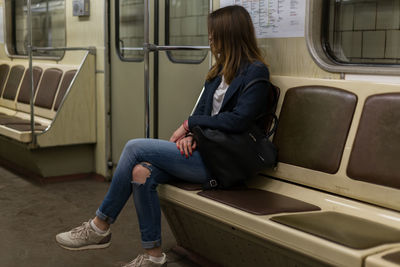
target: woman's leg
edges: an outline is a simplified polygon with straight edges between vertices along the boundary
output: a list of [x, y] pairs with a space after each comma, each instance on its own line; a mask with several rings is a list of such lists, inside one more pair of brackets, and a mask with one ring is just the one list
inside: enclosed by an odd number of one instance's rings
[[126, 145], [123, 151], [111, 183], [110, 188], [96, 214], [98, 218], [110, 224], [114, 222], [129, 198], [132, 192], [132, 171], [135, 166], [143, 162], [147, 162], [170, 175], [158, 175], [156, 183], [166, 183], [174, 176], [192, 182], [202, 183], [207, 180], [207, 173], [203, 162], [198, 151], [194, 151], [193, 155], [188, 158], [181, 154], [174, 143], [163, 140], [153, 139], [135, 139], [129, 141]]

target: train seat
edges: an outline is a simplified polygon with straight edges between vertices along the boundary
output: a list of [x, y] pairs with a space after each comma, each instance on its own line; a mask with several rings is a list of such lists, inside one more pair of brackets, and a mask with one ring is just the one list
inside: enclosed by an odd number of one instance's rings
[[198, 192], [198, 195], [214, 200], [255, 215], [265, 215], [289, 212], [294, 212], [317, 211], [321, 209], [319, 207], [296, 199], [272, 192], [253, 188], [241, 188], [243, 189], [223, 190], [210, 190]]
[[[3, 97], [11, 101], [14, 101], [17, 95], [16, 108], [17, 113], [14, 115], [7, 115], [0, 117], [0, 124], [4, 133], [9, 137], [14, 138], [22, 142], [28, 142], [31, 140], [30, 109], [29, 105], [31, 96], [30, 75], [29, 67], [27, 71], [26, 71], [18, 92], [18, 86], [20, 82], [18, 82], [17, 75], [11, 76], [13, 69], [18, 67], [19, 73], [22, 73], [22, 66], [14, 66], [10, 73], [10, 77], [5, 88]], [[38, 115], [39, 112], [35, 112], [35, 131], [39, 132], [45, 130], [49, 125], [54, 115], [50, 110], [53, 104], [63, 71], [56, 68], [47, 68], [42, 75], [43, 70], [41, 67], [35, 66], [33, 69], [33, 76], [35, 97], [34, 106], [49, 110], [49, 111]], [[7, 129], [10, 132], [7, 134]]]
[[0, 97], [1, 97], [3, 92], [3, 88], [7, 79], [7, 78], [9, 71], [10, 68], [8, 64], [1, 64], [0, 67]]
[[[366, 83], [276, 76], [273, 81], [283, 90], [284, 98], [280, 100], [278, 110], [280, 122], [272, 141], [279, 147], [279, 163], [276, 169], [268, 170], [248, 180], [246, 189], [201, 191], [200, 189], [189, 191], [173, 185], [160, 185], [159, 192], [162, 208], [179, 244], [224, 265], [241, 266], [248, 264], [258, 267], [267, 262], [272, 266], [294, 265], [305, 266], [364, 266], [366, 257], [400, 246], [400, 219], [396, 211], [400, 208], [399, 197], [399, 171], [398, 162], [400, 153], [399, 118], [397, 110], [400, 105], [400, 99], [397, 86], [388, 84], [372, 85]], [[243, 255], [243, 264], [230, 260], [232, 254]], [[258, 251], [257, 257], [245, 256]], [[303, 205], [304, 210], [296, 208]]]
[[[32, 70], [33, 74], [34, 90], [33, 102], [34, 108], [34, 135], [32, 135], [31, 122], [31, 78], [27, 59], [9, 60], [0, 60], [0, 88], [5, 76], [4, 86], [1, 90], [0, 101], [0, 161], [14, 169], [18, 170], [22, 169], [31, 176], [40, 180], [55, 177], [74, 175], [92, 172], [92, 154], [97, 137], [96, 132], [96, 95], [95, 50], [74, 53], [62, 61], [45, 60], [35, 61]], [[61, 162], [59, 155], [64, 155]]]
[[271, 220], [296, 229], [334, 242], [355, 249], [366, 249], [387, 244], [400, 242], [400, 230], [392, 227], [385, 226], [385, 225], [361, 218], [337, 212], [321, 212], [319, 213], [295, 214], [271, 217]]

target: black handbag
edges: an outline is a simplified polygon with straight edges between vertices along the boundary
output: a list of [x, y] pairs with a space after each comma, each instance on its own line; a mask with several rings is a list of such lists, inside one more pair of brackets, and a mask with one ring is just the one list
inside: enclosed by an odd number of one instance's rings
[[[227, 133], [216, 129], [202, 128], [196, 125], [193, 129], [194, 138], [197, 143], [197, 148], [211, 177], [203, 186], [204, 189], [217, 188], [228, 188], [239, 184], [248, 178], [253, 176], [262, 170], [276, 166], [277, 162], [277, 149], [273, 143], [268, 139], [274, 132], [277, 126], [278, 120], [275, 114], [271, 114], [274, 120], [274, 126], [272, 130], [267, 133], [263, 132], [255, 123], [248, 131], [241, 133]], [[263, 81], [265, 80], [258, 80], [248, 84], [242, 91], [242, 93], [255, 82]]]

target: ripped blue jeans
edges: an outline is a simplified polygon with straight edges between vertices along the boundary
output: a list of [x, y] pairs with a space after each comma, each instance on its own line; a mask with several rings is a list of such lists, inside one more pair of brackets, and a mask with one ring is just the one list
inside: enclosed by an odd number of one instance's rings
[[[175, 143], [156, 139], [135, 139], [127, 142], [122, 153], [111, 183], [110, 187], [101, 205], [96, 212], [97, 217], [111, 224], [115, 221], [132, 193], [138, 217], [143, 249], [149, 249], [161, 246], [161, 214], [160, 205], [156, 189], [158, 184], [167, 182], [176, 177], [189, 182], [198, 183], [204, 183], [207, 179], [208, 175], [198, 150], [193, 151], [193, 155], [188, 158], [181, 154], [177, 148]], [[150, 170], [150, 175], [144, 184], [140, 184], [132, 181], [132, 172], [134, 167], [140, 163]], [[151, 165], [143, 164], [145, 162]]]

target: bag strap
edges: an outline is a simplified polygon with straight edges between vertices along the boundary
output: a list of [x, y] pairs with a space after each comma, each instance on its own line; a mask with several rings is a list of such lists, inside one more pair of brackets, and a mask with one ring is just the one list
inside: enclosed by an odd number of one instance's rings
[[[266, 83], [271, 85], [274, 96], [273, 106], [274, 108], [277, 106], [278, 100], [278, 93], [275, 87], [268, 79], [264, 78], [259, 78], [251, 81], [250, 81], [240, 93], [241, 96], [249, 87], [250, 87], [259, 82], [266, 82]], [[273, 127], [266, 135], [267, 139], [268, 138], [276, 131], [278, 124], [279, 120], [275, 113], [266, 114], [266, 113], [258, 116], [256, 119], [257, 120], [266, 115], [271, 115], [273, 119]]]

